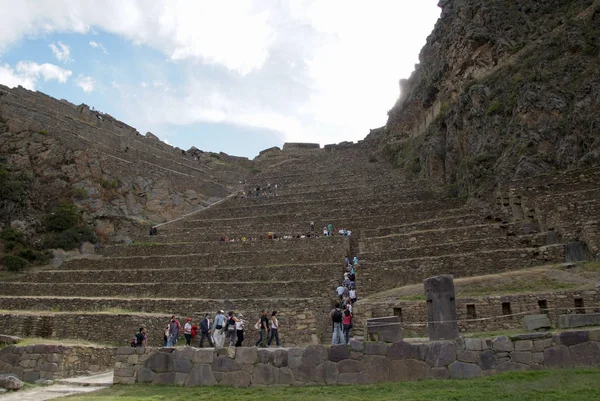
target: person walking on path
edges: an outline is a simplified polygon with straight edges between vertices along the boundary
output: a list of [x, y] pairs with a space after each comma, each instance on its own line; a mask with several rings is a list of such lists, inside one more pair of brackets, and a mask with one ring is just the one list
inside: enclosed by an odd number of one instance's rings
[[191, 345], [192, 333], [192, 329], [191, 318], [188, 317], [184, 326], [184, 334], [186, 341], [186, 345], [189, 346]]
[[224, 332], [225, 318], [223, 310], [219, 310], [217, 315], [216, 315], [212, 332], [213, 340], [215, 347], [222, 347], [224, 342], [225, 336]]
[[269, 328], [269, 323], [266, 310], [263, 310], [261, 313], [260, 320], [259, 339], [256, 343], [255, 346], [259, 346], [263, 348], [267, 347], [266, 346], [267, 339]]
[[182, 329], [180, 324], [175, 315], [173, 315], [169, 324], [169, 333], [166, 347], [168, 348], [176, 346], [178, 337], [181, 330]]
[[328, 235], [328, 236], [332, 236], [333, 230], [333, 226], [330, 222], [327, 227]]
[[207, 313], [202, 320], [200, 326], [201, 337], [199, 345], [199, 349], [203, 347], [205, 337], [208, 341], [210, 347], [214, 347], [214, 345], [210, 332], [210, 320], [209, 317], [211, 316]]
[[343, 318], [343, 314], [340, 308], [340, 304], [336, 303], [330, 314], [331, 316], [333, 327], [332, 344], [342, 344], [344, 343], [342, 322]]
[[270, 346], [272, 342], [273, 338], [275, 338], [277, 347], [280, 347], [280, 342], [278, 332], [278, 328], [279, 328], [277, 316], [278, 312], [277, 311], [273, 311], [272, 313], [270, 325], [271, 329], [270, 337], [268, 341], [267, 346]]
[[358, 258], [355, 256], [354, 255], [353, 262], [353, 266], [355, 269], [358, 265]]
[[237, 318], [236, 325], [236, 330], [237, 340], [235, 346], [236, 347], [241, 347], [244, 339], [244, 329], [245, 323], [243, 319], [243, 315], [240, 313]]

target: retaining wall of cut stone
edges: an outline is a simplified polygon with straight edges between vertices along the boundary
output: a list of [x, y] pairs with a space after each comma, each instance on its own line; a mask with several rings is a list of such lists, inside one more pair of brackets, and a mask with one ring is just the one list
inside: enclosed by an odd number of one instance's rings
[[13, 374], [21, 380], [28, 382], [34, 382], [39, 379], [57, 379], [98, 372], [109, 370], [113, 368], [116, 348], [102, 347], [48, 345], [40, 344], [41, 345], [17, 346], [10, 346], [0, 349], [0, 374]]
[[128, 384], [141, 383], [164, 384], [188, 386], [229, 385], [239, 387], [280, 385], [349, 384], [369, 384], [385, 382], [410, 381], [431, 378], [474, 378], [509, 371], [580, 367], [600, 367], [600, 330], [566, 332], [558, 334], [540, 333], [490, 339], [460, 339], [456, 341], [442, 341], [420, 344], [411, 344], [402, 341], [391, 344], [380, 342], [364, 342], [352, 340], [350, 344], [327, 347], [323, 345], [313, 345], [303, 348], [269, 349], [247, 348], [199, 349], [189, 347], [174, 349], [141, 348], [137, 349], [125, 347], [118, 349], [115, 359], [115, 372], [114, 383]]

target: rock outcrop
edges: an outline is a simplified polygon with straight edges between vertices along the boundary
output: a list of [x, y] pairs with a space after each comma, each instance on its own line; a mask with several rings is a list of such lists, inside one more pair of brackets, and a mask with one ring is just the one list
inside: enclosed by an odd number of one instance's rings
[[400, 97], [390, 111], [387, 124], [369, 135], [366, 142], [415, 175], [447, 185], [453, 194], [473, 195], [511, 178], [522, 178], [567, 169], [597, 165], [600, 161], [600, 116], [597, 112], [600, 89], [600, 41], [600, 2], [596, 0], [559, 1], [441, 0], [442, 14], [420, 55], [420, 63], [410, 78], [400, 82]]

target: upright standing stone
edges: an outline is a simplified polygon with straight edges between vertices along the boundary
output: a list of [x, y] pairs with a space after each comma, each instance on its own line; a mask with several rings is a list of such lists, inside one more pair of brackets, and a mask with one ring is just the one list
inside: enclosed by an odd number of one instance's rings
[[424, 282], [424, 287], [427, 303], [427, 313], [429, 340], [453, 340], [459, 337], [455, 300], [455, 291], [452, 275], [441, 275], [426, 279]]

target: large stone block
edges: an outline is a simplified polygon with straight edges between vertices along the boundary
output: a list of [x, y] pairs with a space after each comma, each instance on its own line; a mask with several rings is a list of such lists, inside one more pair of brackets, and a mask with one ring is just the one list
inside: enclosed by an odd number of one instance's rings
[[333, 345], [329, 348], [328, 357], [329, 360], [335, 362], [350, 358], [350, 352], [349, 354], [348, 346], [344, 344], [340, 344], [342, 345]]
[[237, 350], [235, 361], [242, 365], [253, 365], [258, 363], [258, 352], [257, 348], [253, 347], [242, 347]]
[[479, 352], [475, 351], [470, 351], [466, 350], [460, 353], [459, 352], [457, 360], [462, 362], [469, 363], [477, 363], [479, 355]]
[[482, 344], [482, 339], [476, 338], [464, 338], [466, 350], [473, 351], [482, 351], [484, 348]]
[[407, 381], [422, 380], [428, 377], [431, 369], [430, 365], [424, 362], [412, 359], [406, 359], [404, 360], [394, 360], [390, 362], [390, 381], [394, 382], [403, 381]]
[[367, 342], [366, 344], [365, 342], [365, 347], [364, 354], [367, 355], [386, 355], [388, 350], [388, 345], [384, 342]]
[[395, 342], [388, 348], [387, 354], [388, 358], [392, 360], [401, 359], [419, 359], [419, 351], [418, 346], [414, 345], [408, 343], [403, 341]]
[[252, 378], [252, 385], [273, 385], [278, 383], [279, 379], [279, 370], [275, 367], [269, 364], [260, 364], [260, 363], [255, 366], [254, 371]]
[[511, 354], [511, 359], [513, 362], [525, 364], [529, 365], [532, 364], [533, 360], [532, 353], [527, 351], [519, 352], [516, 351]]
[[562, 345], [544, 349], [544, 366], [551, 368], [571, 368], [573, 365], [568, 347]]
[[246, 372], [242, 371], [235, 371], [224, 374], [222, 378], [219, 383], [220, 385], [233, 386], [231, 387], [244, 388], [249, 387], [252, 379], [251, 375]]
[[495, 351], [502, 352], [510, 352], [514, 350], [514, 345], [512, 341], [506, 336], [501, 336], [493, 339], [492, 343], [492, 347]]
[[176, 379], [176, 372], [172, 371], [171, 372], [161, 373], [155, 375], [153, 379], [152, 384], [159, 385], [175, 385]]
[[571, 331], [569, 332], [563, 332], [559, 334], [558, 339], [560, 344], [568, 347], [579, 344], [589, 341], [589, 336], [587, 332], [583, 331]]
[[571, 346], [569, 348], [571, 359], [575, 367], [576, 366], [592, 366], [600, 364], [600, 347], [597, 343], [593, 342], [586, 342]]
[[456, 361], [448, 365], [448, 370], [451, 378], [460, 379], [470, 379], [482, 376], [482, 370], [480, 366], [473, 364]]
[[156, 374], [150, 369], [148, 368], [144, 368], [138, 372], [137, 379], [138, 383], [152, 383]]
[[455, 290], [452, 275], [441, 275], [429, 278], [424, 281], [424, 289], [427, 302], [427, 315], [429, 339], [433, 341], [438, 340], [453, 340], [459, 338], [460, 334], [458, 328], [455, 300]]
[[178, 348], [173, 351], [173, 358], [175, 359], [179, 359], [192, 360], [195, 354], [196, 349], [191, 347], [181, 347], [183, 348]]
[[188, 375], [184, 383], [185, 387], [208, 386], [217, 384], [216, 380], [213, 373], [210, 365], [201, 364], [199, 365], [195, 365], [192, 370]]
[[212, 370], [216, 372], [228, 372], [241, 370], [240, 364], [235, 360], [228, 357], [217, 357], [212, 364]]
[[174, 371], [173, 355], [170, 353], [159, 352], [154, 354], [145, 362], [144, 367], [148, 368], [157, 373], [162, 373]]
[[389, 381], [390, 373], [390, 361], [385, 356], [377, 355], [365, 355], [361, 361], [360, 360], [362, 366], [360, 380], [360, 384], [365, 384], [380, 383]]
[[438, 341], [430, 344], [429, 352], [427, 356], [426, 361], [430, 366], [435, 367], [443, 367], [448, 365], [456, 360], [456, 351], [454, 343], [449, 341]]
[[360, 372], [362, 367], [362, 362], [357, 360], [350, 359], [346, 359], [341, 361], [337, 363], [337, 368], [339, 371], [339, 373], [351, 373]]
[[482, 351], [479, 355], [477, 364], [485, 371], [491, 370], [495, 368], [496, 362], [496, 358], [494, 352], [494, 351], [487, 349], [489, 350]]
[[287, 350], [283, 350], [279, 349], [279, 350], [274, 351], [273, 360], [273, 365], [276, 367], [286, 367], [288, 364], [288, 354]]
[[552, 338], [548, 338], [544, 339], [534, 340], [533, 346], [533, 350], [536, 352], [541, 352], [545, 349], [552, 346]]
[[34, 371], [27, 371], [23, 373], [22, 380], [26, 382], [31, 383], [35, 382], [35, 381], [40, 379], [40, 372]]
[[533, 349], [533, 341], [531, 340], [519, 340], [514, 343], [514, 350], [517, 351], [532, 351]]
[[[328, 349], [323, 345], [309, 345], [304, 351], [302, 355], [302, 361], [311, 363], [315, 365], [315, 366], [323, 362], [328, 359]], [[336, 350], [333, 355], [337, 355], [336, 352], [341, 352], [341, 347], [346, 348], [347, 353], [347, 346], [343, 345], [339, 345], [337, 346], [333, 346], [330, 348]]]
[[338, 378], [340, 373], [338, 368], [340, 364], [347, 362], [352, 360], [345, 360], [337, 364], [331, 361], [326, 361], [320, 364], [316, 368], [316, 379], [317, 383], [322, 384], [337, 384]]
[[538, 314], [534, 315], [527, 315], [523, 317], [523, 328], [530, 331], [537, 330], [547, 330], [551, 328], [551, 324], [547, 314]]
[[447, 368], [431, 368], [428, 378], [433, 379], [439, 379], [437, 380], [443, 379], [447, 379], [451, 377]]
[[283, 367], [285, 368], [279, 368], [279, 384], [291, 385], [295, 384], [295, 378], [293, 373], [291, 369]]
[[372, 318], [367, 320], [367, 339], [371, 341], [396, 342], [402, 340], [402, 328], [400, 318], [396, 316], [389, 316], [391, 317]]
[[186, 359], [175, 359], [174, 362], [174, 368], [175, 372], [182, 373], [188, 373], [191, 371], [192, 367], [192, 363], [190, 360]]

